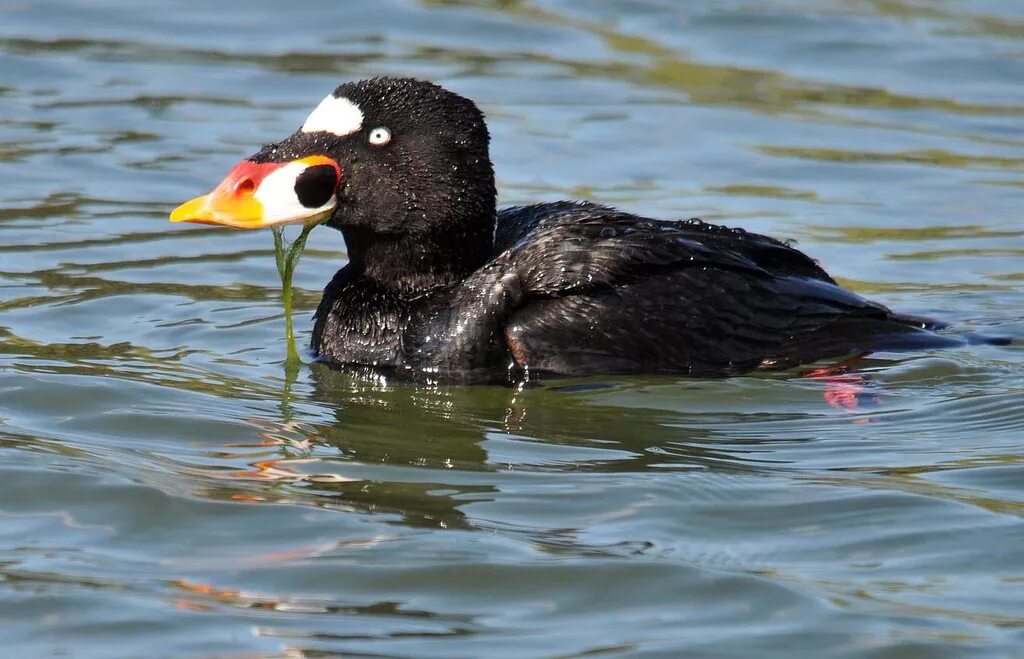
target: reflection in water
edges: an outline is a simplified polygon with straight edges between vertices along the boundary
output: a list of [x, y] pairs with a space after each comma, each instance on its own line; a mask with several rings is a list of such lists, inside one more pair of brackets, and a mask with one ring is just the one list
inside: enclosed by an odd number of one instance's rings
[[[379, 462], [461, 470], [493, 470], [513, 466], [492, 461], [480, 445], [492, 433], [514, 436], [519, 440], [591, 449], [602, 457], [590, 461], [580, 455], [569, 458], [574, 470], [642, 471], [666, 457], [647, 453], [646, 448], [679, 441], [681, 437], [706, 438], [708, 433], [697, 424], [691, 429], [665, 424], [666, 416], [655, 409], [623, 410], [617, 407], [596, 405], [586, 396], [572, 395], [582, 387], [574, 381], [566, 390], [556, 384], [543, 383], [517, 387], [485, 386], [420, 386], [344, 372], [317, 363], [312, 370], [315, 398], [336, 408], [337, 425], [316, 427], [320, 440], [340, 448], [347, 457], [364, 462]], [[595, 382], [581, 391], [611, 391], [629, 386], [642, 393], [644, 380], [631, 378], [627, 382]], [[696, 448], [691, 456], [678, 462], [676, 466], [697, 466], [704, 457], [710, 461], [722, 456]], [[394, 418], [406, 419], [414, 425], [406, 428], [403, 438], [396, 438], [391, 430]], [[652, 384], [671, 385], [673, 378], [651, 379]]]
[[[472, 478], [452, 484], [444, 475], [516, 471], [557, 472], [568, 468], [577, 473], [644, 473], [653, 469], [702, 470], [753, 473], [781, 468], [778, 461], [763, 458], [758, 445], [771, 442], [771, 436], [736, 441], [716, 426], [729, 427], [717, 411], [709, 424], [708, 410], [679, 411], [675, 404], [689, 389], [716, 385], [662, 377], [540, 383], [515, 387], [489, 386], [432, 386], [390, 381], [386, 375], [368, 370], [346, 371], [315, 363], [309, 366], [313, 389], [308, 398], [333, 411], [329, 422], [304, 422], [292, 405], [294, 381], [285, 381], [280, 420], [251, 419], [260, 430], [256, 443], [231, 443], [211, 455], [223, 460], [246, 460], [249, 468], [213, 474], [216, 478], [287, 483], [333, 507], [377, 513], [395, 512], [405, 524], [471, 529], [476, 527], [458, 507], [499, 490]], [[854, 403], [862, 388], [848, 381], [849, 376], [827, 376], [838, 380], [814, 387], [820, 414], [828, 411], [833, 397], [848, 397], [844, 404]], [[649, 386], [669, 395], [645, 408], [642, 404], [624, 407], [598, 399], [622, 392], [643, 398]], [[415, 482], [369, 478], [364, 475], [371, 465], [382, 465], [393, 479], [395, 469], [416, 468]], [[746, 378], [752, 387], [786, 383], [781, 377]], [[267, 500], [245, 491], [226, 494], [235, 501], [259, 502]], [[518, 448], [536, 445], [547, 449], [508, 453], [508, 439]], [[750, 423], [749, 416], [741, 413], [731, 418], [734, 423]], [[850, 422], [866, 423], [870, 416], [858, 413]], [[422, 482], [420, 474], [436, 473], [439, 479]], [[402, 435], [394, 434], [395, 419], [401, 419]]]

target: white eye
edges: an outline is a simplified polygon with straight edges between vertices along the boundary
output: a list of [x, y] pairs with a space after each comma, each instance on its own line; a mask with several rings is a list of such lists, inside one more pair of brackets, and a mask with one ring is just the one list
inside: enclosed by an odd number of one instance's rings
[[368, 136], [368, 140], [371, 145], [378, 146], [383, 146], [389, 143], [392, 139], [392, 135], [389, 129], [383, 126], [371, 129]]

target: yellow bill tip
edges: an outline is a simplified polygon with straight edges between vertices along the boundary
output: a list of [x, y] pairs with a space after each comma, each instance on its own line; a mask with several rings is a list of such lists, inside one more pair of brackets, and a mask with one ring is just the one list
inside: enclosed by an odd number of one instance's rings
[[251, 197], [233, 198], [226, 198], [216, 192], [195, 198], [177, 207], [169, 216], [171, 223], [183, 222], [222, 226], [240, 229], [257, 229], [265, 226], [261, 204]]
[[185, 222], [208, 222], [210, 219], [209, 215], [208, 202], [209, 195], [205, 195], [195, 198], [184, 203], [175, 208], [170, 214], [169, 218], [172, 223]]

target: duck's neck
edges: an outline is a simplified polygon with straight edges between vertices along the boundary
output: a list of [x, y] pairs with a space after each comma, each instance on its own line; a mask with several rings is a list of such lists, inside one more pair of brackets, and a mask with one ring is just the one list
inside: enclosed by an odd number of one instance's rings
[[346, 227], [342, 229], [348, 253], [349, 265], [352, 273], [372, 280], [378, 285], [396, 292], [414, 294], [461, 281], [488, 262], [493, 257], [493, 221], [489, 224], [483, 223], [472, 230], [463, 230], [454, 235], [381, 235], [361, 227]]

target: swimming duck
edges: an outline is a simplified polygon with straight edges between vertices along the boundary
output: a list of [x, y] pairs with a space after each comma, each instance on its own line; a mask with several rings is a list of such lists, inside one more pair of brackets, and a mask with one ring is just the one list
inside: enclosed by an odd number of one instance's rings
[[170, 219], [252, 229], [291, 223], [321, 222], [343, 233], [349, 259], [326, 287], [316, 315], [310, 348], [320, 360], [334, 364], [377, 368], [452, 381], [500, 380], [538, 374], [680, 373], [695, 376], [726, 376], [761, 369], [783, 369], [810, 362], [884, 349], [928, 347], [955, 342], [932, 332], [937, 326], [928, 320], [901, 315], [839, 286], [814, 260], [779, 239], [692, 219], [677, 221], [650, 219], [586, 201], [543, 203], [498, 210], [485, 117], [472, 101], [429, 82], [383, 77], [342, 84], [313, 110], [298, 131], [279, 142], [268, 144], [235, 167], [213, 192], [181, 205]]

